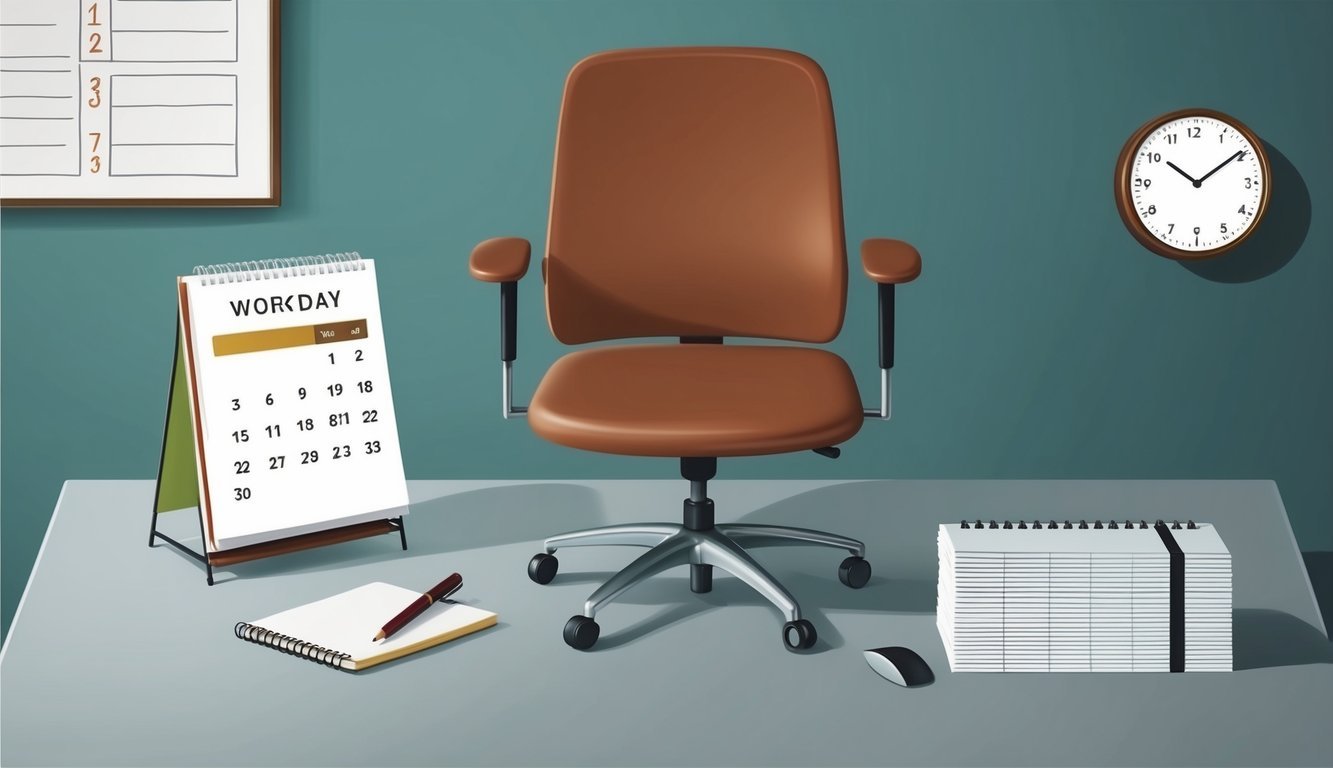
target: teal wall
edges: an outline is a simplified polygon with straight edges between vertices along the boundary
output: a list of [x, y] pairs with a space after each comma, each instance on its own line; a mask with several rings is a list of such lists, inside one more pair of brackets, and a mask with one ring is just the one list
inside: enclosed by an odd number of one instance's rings
[[[479, 239], [505, 233], [543, 242], [555, 122], [564, 73], [582, 56], [601, 49], [642, 45], [729, 44], [792, 47], [819, 60], [831, 82], [840, 135], [848, 237], [889, 236], [912, 240], [925, 256], [924, 276], [900, 292], [895, 417], [890, 424], [868, 424], [836, 463], [810, 454], [723, 462], [722, 477], [1273, 478], [1283, 493], [1302, 549], [1333, 550], [1333, 237], [1327, 216], [1333, 189], [1333, 3], [887, 2], [374, 2], [285, 0], [283, 25], [283, 207], [275, 210], [4, 210], [1, 230], [3, 626], [7, 630], [59, 491], [66, 478], [150, 478], [156, 473], [173, 337], [173, 278], [197, 264], [353, 249], [377, 260], [405, 465], [408, 477], [671, 477], [675, 463], [584, 454], [544, 444], [521, 423], [499, 420], [495, 288], [466, 278], [466, 254]], [[1132, 131], [1154, 114], [1198, 104], [1244, 120], [1275, 149], [1280, 173], [1264, 238], [1240, 260], [1193, 270], [1150, 254], [1133, 241], [1114, 212], [1110, 177], [1117, 152]], [[832, 348], [852, 362], [869, 402], [877, 381], [874, 288], [853, 272], [847, 324]], [[522, 402], [560, 350], [545, 325], [539, 280], [522, 286], [518, 396]], [[125, 519], [139, 547], [148, 527], [148, 504]]]

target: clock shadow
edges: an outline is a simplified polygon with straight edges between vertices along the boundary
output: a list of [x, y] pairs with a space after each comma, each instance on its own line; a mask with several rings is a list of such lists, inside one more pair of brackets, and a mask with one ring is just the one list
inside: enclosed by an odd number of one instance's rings
[[1308, 188], [1300, 174], [1284, 154], [1264, 140], [1263, 145], [1269, 161], [1272, 178], [1267, 212], [1252, 235], [1234, 250], [1210, 259], [1178, 262], [1185, 268], [1204, 279], [1221, 283], [1244, 283], [1259, 280], [1280, 270], [1296, 255], [1307, 236], [1311, 220], [1312, 206]]

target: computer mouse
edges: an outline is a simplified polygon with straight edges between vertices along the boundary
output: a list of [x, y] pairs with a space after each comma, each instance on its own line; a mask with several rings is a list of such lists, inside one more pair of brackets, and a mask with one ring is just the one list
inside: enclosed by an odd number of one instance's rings
[[897, 646], [890, 646], [864, 651], [864, 655], [870, 667], [881, 676], [894, 683], [907, 687], [917, 687], [933, 682], [934, 676], [929, 666], [917, 653], [908, 648]]

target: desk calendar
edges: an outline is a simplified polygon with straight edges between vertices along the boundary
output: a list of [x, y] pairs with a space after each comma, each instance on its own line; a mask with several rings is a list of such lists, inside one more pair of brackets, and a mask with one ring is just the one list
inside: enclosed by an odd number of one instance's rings
[[[156, 513], [177, 507], [162, 491], [197, 501], [207, 556], [322, 532], [398, 518], [398, 531], [408, 502], [380, 316], [374, 262], [354, 254], [198, 268], [193, 276], [178, 278], [181, 346], [173, 390], [182, 389], [188, 408], [173, 403], [169, 414]], [[180, 489], [186, 464], [181, 454], [183, 428], [177, 423], [174, 450], [172, 415], [191, 428], [196, 496]], [[360, 535], [390, 531], [381, 527]]]

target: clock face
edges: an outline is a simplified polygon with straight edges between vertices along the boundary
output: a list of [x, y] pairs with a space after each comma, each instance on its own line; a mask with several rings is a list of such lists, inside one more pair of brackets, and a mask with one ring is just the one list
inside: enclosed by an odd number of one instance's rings
[[1266, 158], [1256, 148], [1248, 131], [1212, 115], [1192, 114], [1172, 118], [1145, 134], [1128, 166], [1128, 204], [1148, 234], [1170, 248], [1192, 253], [1215, 251], [1237, 243], [1257, 223], [1266, 204], [1268, 183]]

